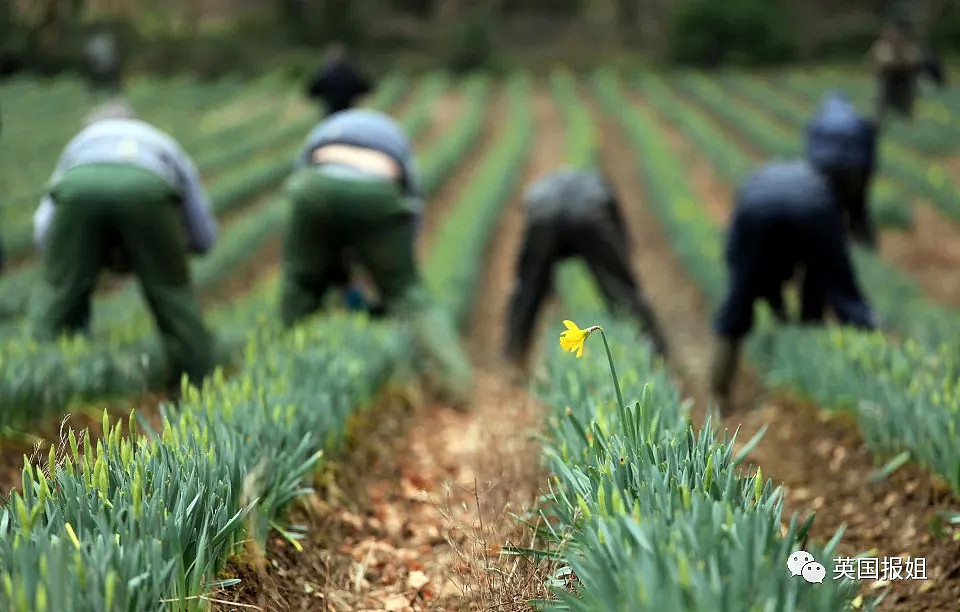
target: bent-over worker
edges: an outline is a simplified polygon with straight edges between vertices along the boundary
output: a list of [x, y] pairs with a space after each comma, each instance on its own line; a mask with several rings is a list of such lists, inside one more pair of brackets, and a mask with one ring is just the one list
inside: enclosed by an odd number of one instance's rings
[[755, 301], [766, 301], [779, 321], [788, 321], [783, 295], [784, 285], [798, 272], [802, 272], [800, 320], [804, 323], [821, 323], [828, 305], [842, 323], [869, 329], [876, 327], [875, 316], [859, 288], [847, 244], [845, 215], [861, 215], [864, 174], [873, 162], [873, 129], [868, 123], [860, 121], [847, 99], [837, 95], [828, 96], [808, 128], [807, 159], [790, 162], [774, 162], [760, 168], [740, 186], [727, 243], [728, 292], [716, 316], [714, 328], [718, 337], [711, 370], [711, 389], [722, 411], [728, 409], [742, 340], [753, 327]]
[[282, 319], [288, 327], [320, 308], [328, 288], [347, 282], [344, 273], [353, 265], [360, 265], [372, 280], [387, 315], [409, 320], [423, 354], [431, 364], [439, 391], [456, 404], [465, 402], [472, 383], [471, 367], [461, 349], [452, 317], [431, 298], [422, 280], [414, 255], [416, 229], [423, 204], [412, 145], [400, 126], [388, 116], [376, 111], [356, 109], [334, 114], [323, 121], [309, 134], [295, 171], [285, 186], [293, 208], [285, 239], [283, 268]]
[[218, 228], [196, 166], [173, 138], [135, 117], [127, 105], [115, 102], [91, 116], [91, 123], [70, 141], [60, 158], [34, 220], [34, 240], [43, 257], [43, 282], [34, 314], [36, 333], [46, 339], [62, 332], [81, 332], [89, 327], [91, 298], [101, 268], [112, 266], [130, 269], [137, 275], [157, 325], [170, 368], [170, 384], [174, 386], [183, 372], [196, 384], [213, 368], [213, 339], [203, 321], [200, 305], [190, 283], [188, 253], [206, 253], [216, 241]]
[[584, 260], [595, 278], [610, 310], [632, 316], [649, 338], [656, 353], [663, 355], [667, 352], [664, 334], [631, 269], [629, 237], [619, 209], [618, 197], [613, 188], [598, 171], [569, 168], [550, 173], [534, 181], [524, 194], [525, 228], [523, 241], [517, 265], [517, 275], [508, 310], [505, 356], [515, 365], [524, 367], [526, 361], [538, 311], [552, 287], [554, 268], [562, 260], [574, 257]]

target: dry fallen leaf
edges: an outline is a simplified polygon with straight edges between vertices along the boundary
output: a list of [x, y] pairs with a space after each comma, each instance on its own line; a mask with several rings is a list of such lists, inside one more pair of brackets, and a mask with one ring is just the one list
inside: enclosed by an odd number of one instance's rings
[[395, 612], [400, 611], [408, 607], [408, 602], [407, 598], [401, 595], [392, 595], [382, 600], [383, 609], [388, 611]]
[[409, 587], [417, 591], [421, 590], [424, 586], [430, 582], [430, 578], [423, 572], [418, 570], [411, 572], [407, 579], [407, 583]]

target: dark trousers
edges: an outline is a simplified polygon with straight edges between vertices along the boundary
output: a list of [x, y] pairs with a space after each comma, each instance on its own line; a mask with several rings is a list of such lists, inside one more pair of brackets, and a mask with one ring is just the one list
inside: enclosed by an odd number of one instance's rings
[[177, 193], [160, 178], [143, 169], [117, 164], [92, 164], [74, 168], [66, 173], [52, 193], [56, 206], [43, 260], [44, 281], [34, 321], [39, 337], [50, 338], [62, 332], [84, 332], [89, 324], [91, 296], [101, 269], [110, 265], [118, 252], [129, 267], [139, 278], [142, 290], [155, 317], [171, 370], [171, 384], [178, 380], [182, 371], [196, 384], [213, 368], [213, 340], [204, 323], [199, 303], [190, 284], [186, 242]]
[[664, 355], [666, 345], [662, 331], [651, 308], [634, 277], [630, 265], [628, 239], [613, 213], [598, 206], [594, 214], [586, 214], [528, 219], [521, 252], [517, 266], [517, 279], [509, 305], [505, 354], [513, 362], [521, 362], [526, 358], [537, 315], [544, 299], [551, 290], [555, 265], [568, 257], [579, 257], [584, 260], [595, 279], [610, 310], [618, 311], [634, 318], [649, 337], [658, 353]]
[[909, 119], [913, 117], [913, 109], [916, 96], [916, 75], [911, 71], [899, 71], [894, 73], [881, 75], [879, 82], [879, 89], [877, 115], [877, 121], [884, 124], [891, 109], [903, 117]]

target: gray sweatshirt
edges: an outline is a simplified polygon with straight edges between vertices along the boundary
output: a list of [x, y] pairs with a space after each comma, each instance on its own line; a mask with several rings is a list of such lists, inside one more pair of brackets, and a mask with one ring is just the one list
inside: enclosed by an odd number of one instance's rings
[[34, 240], [38, 249], [43, 249], [48, 231], [52, 221], [55, 205], [49, 193], [67, 171], [77, 166], [98, 163], [113, 163], [135, 165], [154, 173], [165, 180], [182, 195], [181, 204], [183, 222], [187, 231], [189, 249], [195, 253], [205, 253], [213, 246], [218, 234], [218, 225], [203, 187], [199, 172], [192, 160], [174, 139], [145, 122], [129, 119], [101, 120], [84, 129], [68, 143], [48, 184], [48, 190], [34, 216]]
[[372, 149], [388, 155], [400, 165], [402, 171], [404, 191], [411, 209], [415, 214], [421, 214], [423, 206], [422, 192], [419, 173], [411, 143], [401, 127], [388, 115], [376, 111], [364, 109], [352, 109], [333, 114], [316, 126], [307, 137], [303, 150], [297, 161], [297, 168], [303, 168], [311, 165], [311, 156], [316, 149], [328, 145], [341, 144]]
[[558, 219], [562, 216], [575, 217], [591, 217], [606, 212], [606, 208], [616, 201], [616, 197], [608, 183], [600, 173], [592, 170], [569, 167], [551, 172], [536, 179], [527, 189], [524, 195], [524, 207], [526, 216], [530, 219]]

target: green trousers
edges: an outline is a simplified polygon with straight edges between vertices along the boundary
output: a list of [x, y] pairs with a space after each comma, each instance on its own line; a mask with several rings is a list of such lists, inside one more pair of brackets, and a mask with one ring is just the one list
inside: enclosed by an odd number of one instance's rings
[[385, 179], [337, 176], [322, 168], [313, 167], [298, 171], [288, 181], [286, 187], [292, 210], [285, 241], [283, 285], [281, 306], [283, 322], [289, 326], [319, 309], [326, 293], [332, 286], [343, 282], [343, 266], [346, 261], [355, 261], [366, 269], [379, 291], [387, 314], [409, 321], [423, 356], [430, 362], [431, 372], [440, 374], [434, 382], [454, 401], [465, 400], [471, 383], [471, 370], [463, 351], [451, 316], [430, 296], [421, 279], [414, 257], [415, 218], [404, 206], [403, 196], [397, 184]]
[[76, 167], [66, 173], [52, 192], [56, 207], [43, 260], [43, 283], [34, 314], [34, 327], [39, 338], [51, 338], [61, 333], [83, 331], [89, 326], [91, 297], [100, 271], [120, 252], [132, 271], [138, 276], [142, 291], [154, 315], [169, 364], [170, 382], [175, 382], [183, 372], [196, 384], [214, 367], [213, 338], [204, 324], [199, 303], [190, 283], [186, 241], [177, 194], [164, 180], [141, 168], [118, 164], [91, 164]]

